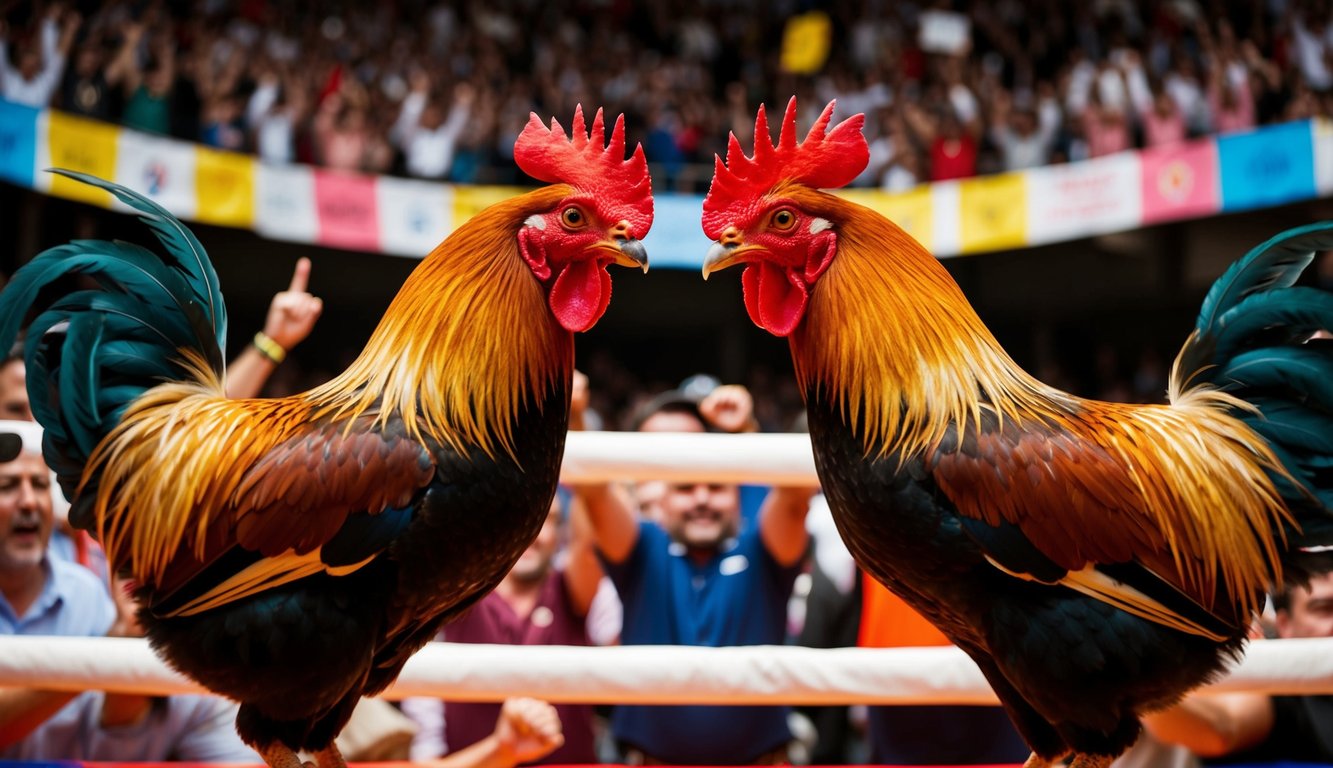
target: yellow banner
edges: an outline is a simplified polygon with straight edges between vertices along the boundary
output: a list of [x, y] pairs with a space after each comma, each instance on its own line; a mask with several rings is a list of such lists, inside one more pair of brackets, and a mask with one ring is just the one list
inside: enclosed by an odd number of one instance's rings
[[493, 204], [530, 191], [533, 187], [493, 186], [460, 186], [453, 186], [453, 215], [452, 226], [456, 228], [485, 208]]
[[[119, 131], [117, 127], [101, 122], [50, 111], [48, 141], [51, 167], [78, 171], [105, 179], [114, 179], [116, 174], [117, 142]], [[50, 194], [109, 207], [112, 199], [110, 194], [94, 187], [57, 175], [52, 175]]]
[[891, 220], [928, 249], [933, 250], [934, 229], [933, 224], [934, 211], [930, 185], [922, 185], [906, 192], [888, 193], [877, 190], [853, 189], [839, 190], [837, 194], [873, 210]]
[[963, 253], [1006, 249], [1024, 246], [1026, 242], [1027, 198], [1025, 177], [1020, 173], [1006, 173], [994, 176], [969, 179], [960, 182], [960, 248]]
[[255, 173], [255, 160], [253, 156], [220, 151], [198, 145], [196, 149], [196, 162], [195, 175], [197, 206], [196, 219], [201, 222], [226, 226], [252, 228], [254, 223]]
[[791, 17], [786, 23], [781, 46], [780, 60], [782, 71], [795, 74], [814, 74], [822, 69], [829, 55], [832, 26], [829, 16], [821, 11], [811, 11]]

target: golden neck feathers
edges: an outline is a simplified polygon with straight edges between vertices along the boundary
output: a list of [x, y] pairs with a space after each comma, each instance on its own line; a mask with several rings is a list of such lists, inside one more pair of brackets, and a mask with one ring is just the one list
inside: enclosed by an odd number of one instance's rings
[[351, 420], [377, 406], [381, 421], [397, 413], [412, 436], [427, 436], [458, 449], [473, 445], [491, 456], [500, 450], [511, 455], [513, 422], [525, 403], [538, 403], [555, 382], [567, 380], [573, 369], [573, 335], [559, 326], [549, 310], [544, 289], [517, 253], [516, 232], [528, 215], [549, 209], [568, 193], [568, 186], [552, 185], [488, 207], [449, 236], [414, 271], [391, 304], [360, 356], [340, 376], [306, 394], [314, 408], [338, 420]]
[[791, 338], [796, 375], [804, 392], [817, 392], [835, 404], [846, 420], [864, 440], [868, 454], [914, 453], [936, 443], [951, 425], [979, 421], [984, 403], [995, 409], [1002, 418], [1016, 418], [1025, 410], [1067, 397], [1028, 376], [1009, 357], [981, 321], [947, 271], [927, 250], [889, 220], [859, 205], [825, 193], [794, 186], [784, 191], [804, 209], [837, 223], [837, 256], [815, 285], [804, 321]]

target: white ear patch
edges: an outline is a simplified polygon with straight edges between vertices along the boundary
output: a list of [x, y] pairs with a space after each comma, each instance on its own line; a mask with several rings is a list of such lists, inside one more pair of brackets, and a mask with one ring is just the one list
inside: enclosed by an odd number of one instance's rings
[[833, 226], [829, 220], [822, 218], [814, 218], [809, 227], [809, 234], [813, 235], [825, 230], [829, 229]]
[[534, 214], [526, 219], [523, 224], [526, 226], [530, 226], [535, 227], [540, 230], [545, 230], [546, 226], [546, 222], [545, 219], [538, 215]]

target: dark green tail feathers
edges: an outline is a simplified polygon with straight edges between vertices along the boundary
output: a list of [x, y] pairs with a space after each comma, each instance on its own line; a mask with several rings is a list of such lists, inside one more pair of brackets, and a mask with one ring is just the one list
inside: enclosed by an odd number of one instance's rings
[[[161, 255], [136, 245], [117, 241], [83, 240], [48, 249], [20, 268], [0, 295], [0, 349], [8, 349], [29, 317], [24, 347], [28, 389], [34, 414], [45, 429], [44, 451], [67, 496], [72, 498], [90, 452], [119, 420], [126, 406], [148, 389], [167, 380], [186, 380], [194, 377], [181, 362], [183, 349], [195, 350], [219, 375], [223, 370], [227, 315], [214, 269], [198, 240], [181, 222], [156, 203], [125, 187], [80, 173], [56, 169], [51, 171], [105, 190], [136, 210], [166, 251]], [[82, 277], [71, 292], [59, 296], [43, 289], [72, 276]]]
[[1315, 548], [1333, 545], [1333, 340], [1310, 339], [1318, 331], [1333, 331], [1333, 292], [1295, 284], [1319, 251], [1333, 250], [1333, 222], [1323, 222], [1285, 231], [1250, 251], [1217, 280], [1204, 300], [1194, 334], [1182, 352], [1179, 371], [1191, 384], [1206, 384], [1223, 390], [1257, 407], [1260, 413], [1238, 411], [1234, 414], [1264, 436], [1302, 488], [1278, 477], [1278, 485], [1297, 517], [1301, 528], [1287, 531], [1296, 547]]

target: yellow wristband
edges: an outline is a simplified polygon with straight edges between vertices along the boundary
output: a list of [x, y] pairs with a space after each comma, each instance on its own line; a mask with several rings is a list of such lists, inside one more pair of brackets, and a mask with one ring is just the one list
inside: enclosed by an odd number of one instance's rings
[[261, 331], [256, 333], [253, 339], [253, 346], [266, 358], [276, 365], [281, 364], [284, 360], [286, 355], [286, 351], [280, 344]]

